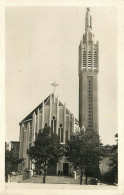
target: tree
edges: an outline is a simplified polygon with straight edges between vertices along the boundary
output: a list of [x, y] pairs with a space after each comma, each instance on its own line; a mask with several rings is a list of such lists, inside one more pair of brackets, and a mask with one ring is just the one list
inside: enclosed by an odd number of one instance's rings
[[28, 153], [30, 159], [34, 160], [34, 164], [38, 167], [43, 170], [44, 175], [43, 176], [43, 183], [45, 183], [46, 173], [47, 175], [47, 169], [50, 165], [54, 165], [58, 162], [59, 158], [63, 156], [64, 152], [64, 148], [63, 145], [60, 144], [60, 140], [58, 135], [52, 132], [50, 128], [48, 126], [41, 131], [39, 133], [36, 137], [36, 139], [33, 146], [31, 146], [27, 152], [27, 155]]
[[23, 158], [19, 159], [16, 155], [14, 149], [10, 150], [10, 152], [7, 148], [5, 151], [5, 181], [8, 182], [8, 174], [12, 172], [15, 172], [16, 170], [17, 165], [23, 161], [24, 159]]
[[101, 157], [101, 146], [102, 144], [99, 138], [99, 137], [98, 133], [92, 130], [85, 130], [87, 131], [83, 131], [72, 134], [70, 140], [67, 141], [65, 148], [66, 152], [67, 160], [71, 162], [73, 166], [76, 170], [79, 169], [80, 171], [80, 184], [82, 184], [82, 177], [85, 173], [86, 177], [86, 185], [87, 183], [87, 176], [97, 176], [99, 171], [99, 161]]
[[112, 167], [113, 177], [113, 181], [114, 183], [118, 183], [118, 134], [115, 134], [116, 144], [114, 145], [112, 145], [112, 151], [110, 156], [111, 164], [110, 162], [110, 167]]
[[118, 181], [118, 134], [115, 135], [116, 141], [117, 143], [114, 145], [108, 145], [110, 144], [105, 145], [102, 147], [103, 157], [106, 158], [106, 157], [108, 158], [108, 162], [106, 162], [106, 165], [110, 166], [109, 167], [109, 171], [108, 171], [101, 175], [101, 178], [102, 182], [106, 182], [112, 184], [117, 183]]

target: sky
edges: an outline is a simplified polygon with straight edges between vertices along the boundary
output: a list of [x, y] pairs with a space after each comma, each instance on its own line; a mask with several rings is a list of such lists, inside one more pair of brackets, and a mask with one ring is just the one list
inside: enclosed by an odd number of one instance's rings
[[[5, 26], [5, 61], [6, 65], [5, 72], [5, 92], [6, 100], [5, 98], [6, 114], [6, 141], [19, 141], [19, 122], [26, 116], [51, 93], [53, 92], [53, 87], [50, 85], [55, 79], [59, 84], [56, 90], [56, 95], [59, 95], [59, 99], [64, 103], [65, 102], [68, 109], [78, 118], [78, 102], [79, 94], [78, 87], [79, 89], [78, 72], [78, 50], [79, 44], [85, 31], [85, 19], [86, 7], [44, 7], [6, 7]], [[92, 30], [95, 36], [95, 39], [99, 41], [99, 58], [98, 93], [99, 125], [99, 133], [104, 144], [114, 144], [114, 136], [117, 132], [117, 53], [117, 12], [116, 7], [91, 7], [92, 23]]]

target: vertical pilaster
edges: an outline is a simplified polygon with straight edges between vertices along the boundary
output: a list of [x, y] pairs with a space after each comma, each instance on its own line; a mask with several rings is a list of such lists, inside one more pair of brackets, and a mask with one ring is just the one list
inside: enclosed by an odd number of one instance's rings
[[24, 125], [25, 124], [21, 124], [20, 127], [20, 141], [19, 139], [20, 143], [19, 154], [19, 158], [22, 158], [23, 156], [23, 135], [24, 131], [23, 133]]
[[56, 121], [56, 132], [58, 136], [58, 132], [59, 120], [59, 99], [57, 97], [57, 108]]
[[99, 42], [97, 40], [97, 71], [99, 71]]
[[64, 121], [63, 134], [63, 143], [65, 143], [65, 138], [66, 126], [66, 104], [64, 104]]
[[44, 127], [44, 102], [43, 100], [42, 107], [42, 130]]
[[[88, 41], [86, 41], [86, 69], [88, 72]], [[87, 36], [88, 36], [88, 35], [87, 34]]]
[[49, 112], [50, 110], [49, 117], [49, 127], [51, 127], [51, 123], [52, 111], [52, 93], [50, 96], [50, 108]]
[[91, 47], [91, 52], [92, 56], [91, 54], [92, 60], [92, 71], [94, 71], [94, 59], [93, 46], [93, 42], [92, 40]]
[[73, 114], [72, 116], [72, 131], [74, 134], [75, 130], [75, 118]]
[[29, 149], [29, 142], [30, 130], [30, 123], [28, 121], [27, 128], [27, 149]]
[[33, 119], [32, 122], [33, 120], [32, 125], [32, 145], [35, 140], [35, 138], [36, 124], [36, 115], [34, 111], [33, 115]]
[[70, 141], [70, 111], [69, 109], [68, 118], [68, 138]]
[[39, 109], [38, 107], [37, 114], [37, 135], [39, 132]]
[[[29, 141], [30, 127], [30, 123], [28, 122], [27, 126], [27, 130], [26, 143], [26, 148], [29, 149]], [[30, 163], [28, 163], [29, 159], [27, 154], [26, 156], [26, 165], [27, 163], [26, 167], [28, 168], [28, 164]]]

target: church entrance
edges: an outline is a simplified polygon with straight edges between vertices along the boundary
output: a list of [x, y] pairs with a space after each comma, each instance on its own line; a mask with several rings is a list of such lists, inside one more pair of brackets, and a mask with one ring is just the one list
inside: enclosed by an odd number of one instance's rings
[[64, 176], [68, 176], [69, 174], [69, 163], [63, 163], [63, 174]]
[[52, 166], [52, 165], [48, 167], [47, 171], [47, 175], [51, 176], [55, 176], [56, 174], [56, 165]]

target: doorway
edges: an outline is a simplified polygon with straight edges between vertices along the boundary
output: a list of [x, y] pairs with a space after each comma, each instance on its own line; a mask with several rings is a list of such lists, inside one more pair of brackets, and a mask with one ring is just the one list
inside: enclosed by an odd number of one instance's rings
[[63, 163], [63, 174], [64, 176], [68, 176], [69, 174], [69, 163]]

